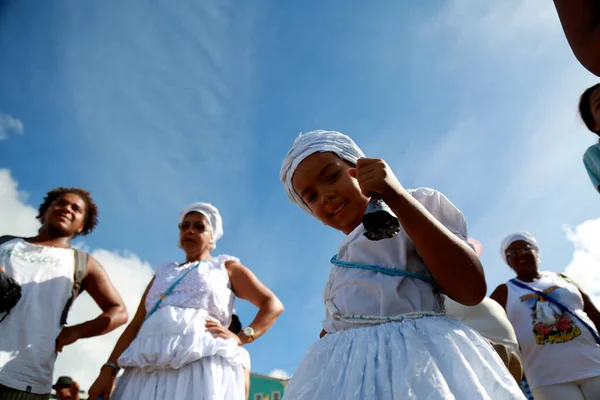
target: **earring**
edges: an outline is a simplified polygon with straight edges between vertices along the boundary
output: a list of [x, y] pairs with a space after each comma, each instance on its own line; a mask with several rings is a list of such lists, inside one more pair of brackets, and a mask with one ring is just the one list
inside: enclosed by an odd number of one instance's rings
[[181, 243], [180, 239], [177, 243], [177, 247], [181, 249], [183, 248], [181, 244]]

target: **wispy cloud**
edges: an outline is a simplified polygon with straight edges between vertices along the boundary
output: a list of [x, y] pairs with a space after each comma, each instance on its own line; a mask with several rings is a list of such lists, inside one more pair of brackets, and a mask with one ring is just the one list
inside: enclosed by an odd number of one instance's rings
[[541, 241], [545, 253], [558, 262], [556, 269], [561, 270], [560, 263], [567, 264], [570, 248], [559, 228], [564, 224], [576, 224], [588, 218], [597, 203], [597, 195], [589, 183], [581, 162], [583, 152], [591, 142], [576, 114], [578, 95], [595, 80], [575, 60], [565, 42], [555, 11], [550, 3], [539, 4], [511, 1], [501, 4], [485, 4], [474, 1], [451, 1], [422, 27], [423, 40], [449, 40], [437, 69], [439, 76], [464, 82], [464, 88], [456, 95], [455, 114], [446, 121], [446, 128], [434, 135], [435, 142], [412, 141], [395, 165], [397, 171], [408, 171], [410, 185], [427, 185], [441, 189], [467, 214], [471, 234], [482, 241], [485, 248], [483, 257], [490, 288], [507, 279], [511, 272], [502, 266], [497, 248], [504, 235], [517, 230], [532, 230]]
[[[547, 60], [549, 50], [556, 47], [558, 38], [564, 41], [563, 35], [554, 6], [550, 2], [509, 0], [502, 2], [479, 2], [475, 0], [452, 0], [446, 2], [422, 27], [420, 33], [424, 39], [439, 39], [439, 34], [448, 35], [452, 38], [443, 52], [449, 58], [438, 67], [448, 70], [464, 69], [464, 62], [478, 63], [524, 59], [537, 59], [541, 57]], [[472, 72], [471, 68], [464, 72]]]
[[24, 130], [24, 126], [22, 121], [8, 114], [0, 112], [0, 141], [8, 139], [9, 134], [14, 134], [18, 135], [23, 134]]
[[[214, 198], [227, 191], [224, 186], [231, 185], [231, 191], [243, 191], [246, 187], [243, 177], [252, 143], [248, 134], [253, 86], [252, 79], [257, 61], [250, 50], [260, 12], [258, 8], [241, 6], [226, 2], [211, 1], [177, 6], [158, 3], [143, 10], [124, 3], [116, 3], [111, 7], [98, 6], [94, 11], [96, 23], [89, 27], [89, 21], [79, 18], [80, 9], [67, 5], [61, 18], [73, 22], [66, 26], [62, 44], [64, 51], [65, 82], [71, 104], [77, 104], [73, 119], [83, 142], [95, 147], [104, 167], [92, 173], [106, 180], [106, 168], [118, 167], [120, 174], [111, 177], [107, 189], [116, 191], [127, 188], [129, 201], [135, 202], [139, 210], [154, 211], [158, 200], [163, 208], [177, 207], [202, 193], [206, 196], [207, 188], [219, 185], [220, 190], [211, 192], [212, 201], [224, 203], [228, 198]], [[115, 159], [127, 160], [128, 168], [122, 169], [113, 163]], [[209, 166], [213, 167], [209, 174], [202, 172]]]
[[[84, 183], [101, 203], [120, 206], [102, 207], [103, 219], [108, 214], [121, 223], [121, 235], [134, 242], [130, 248], [155, 261], [173, 252], [173, 239], [164, 239], [165, 230], [149, 230], [147, 235], [140, 235], [137, 224], [142, 215], [150, 215], [157, 226], [174, 226], [173, 221], [181, 207], [192, 201], [211, 201], [229, 214], [235, 213], [247, 218], [247, 204], [238, 200], [249, 196], [252, 190], [250, 165], [258, 144], [251, 135], [258, 87], [257, 70], [263, 61], [256, 55], [260, 42], [264, 4], [260, 1], [250, 6], [212, 0], [205, 2], [174, 5], [158, 1], [142, 8], [122, 2], [74, 5], [64, 1], [29, 9], [23, 2], [18, 2], [9, 10], [11, 19], [0, 31], [3, 43], [9, 43], [13, 38], [22, 37], [22, 22], [35, 20], [35, 28], [23, 39], [22, 46], [32, 50], [23, 55], [15, 45], [5, 50], [13, 57], [20, 59], [20, 68], [1, 68], [0, 84], [20, 94], [25, 109], [38, 111], [35, 122], [43, 121], [43, 126], [36, 127], [36, 145], [50, 147], [52, 151], [36, 153], [36, 163], [57, 165], [56, 159], [62, 159], [61, 166], [73, 180]], [[116, 235], [108, 235], [107, 240], [122, 240]], [[158, 245], [145, 246], [149, 239]], [[34, 76], [38, 85], [32, 88]]]

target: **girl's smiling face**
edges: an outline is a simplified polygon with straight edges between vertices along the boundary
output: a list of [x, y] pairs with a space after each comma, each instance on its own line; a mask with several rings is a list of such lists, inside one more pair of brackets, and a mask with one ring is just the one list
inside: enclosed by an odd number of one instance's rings
[[362, 217], [367, 206], [369, 199], [361, 193], [357, 180], [349, 175], [349, 170], [355, 167], [339, 157], [334, 153], [328, 152], [317, 152], [304, 159], [298, 166], [292, 178], [292, 184], [294, 189], [310, 209], [315, 217], [327, 225], [348, 234], [354, 230], [362, 221]]

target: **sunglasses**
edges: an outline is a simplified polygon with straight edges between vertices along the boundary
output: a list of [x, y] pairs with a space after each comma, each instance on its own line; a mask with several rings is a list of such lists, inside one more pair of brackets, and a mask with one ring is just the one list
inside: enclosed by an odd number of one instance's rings
[[195, 230], [197, 232], [202, 233], [208, 231], [210, 231], [210, 227], [208, 227], [204, 224], [200, 222], [193, 223], [185, 221], [179, 225], [179, 230], [183, 232], [191, 228]]
[[530, 245], [529, 245], [524, 246], [524, 247], [510, 251], [506, 251], [506, 255], [507, 259], [509, 258], [521, 256], [535, 251], [534, 247]]

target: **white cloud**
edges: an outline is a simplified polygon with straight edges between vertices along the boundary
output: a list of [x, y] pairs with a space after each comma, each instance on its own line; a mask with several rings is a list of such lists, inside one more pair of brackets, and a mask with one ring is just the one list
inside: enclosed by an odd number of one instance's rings
[[32, 236], [36, 233], [40, 225], [36, 218], [37, 210], [25, 203], [27, 197], [26, 193], [18, 191], [18, 183], [12, 177], [9, 169], [0, 169], [0, 235]]
[[278, 379], [288, 379], [291, 377], [286, 371], [279, 369], [274, 369], [267, 375], [270, 377]]
[[[123, 298], [132, 319], [141, 297], [153, 274], [152, 267], [147, 263], [134, 254], [128, 251], [112, 251], [101, 249], [92, 250], [83, 242], [78, 242], [77, 247], [91, 253], [104, 267], [112, 282]], [[62, 375], [67, 375], [79, 382], [82, 388], [88, 388], [96, 377], [100, 367], [106, 360], [118, 338], [126, 326], [124, 326], [106, 335], [80, 341], [64, 349], [57, 359], [55, 373], [55, 380]], [[26, 204], [27, 194], [18, 190], [18, 183], [13, 179], [9, 170], [0, 168], [0, 234], [9, 234], [25, 236], [35, 235], [40, 225], [34, 217], [38, 214], [34, 208]], [[95, 318], [101, 311], [88, 294], [84, 292], [76, 301], [69, 315], [69, 323], [74, 324]]]
[[[426, 36], [439, 33], [440, 30], [447, 31], [458, 37], [461, 42], [473, 39], [478, 41], [488, 49], [493, 49], [493, 52], [500, 56], [505, 55], [505, 48], [509, 47], [518, 52], [525, 53], [537, 49], [541, 50], [551, 43], [552, 35], [557, 33], [556, 26], [559, 22], [554, 6], [549, 2], [523, 2], [516, 0], [512, 0], [501, 2], [482, 2], [475, 0], [454, 0], [445, 3], [444, 7], [422, 28], [422, 34]], [[515, 46], [515, 39], [519, 40], [518, 46]], [[456, 43], [459, 47], [463, 43]], [[479, 38], [486, 39], [481, 42]]]
[[600, 245], [600, 218], [588, 220], [577, 226], [575, 229], [567, 228], [566, 232], [568, 240], [572, 242], [575, 248], [572, 260], [566, 268], [564, 273], [579, 283], [582, 287], [593, 299], [596, 304], [600, 307]]
[[18, 134], [22, 134], [24, 130], [24, 126], [22, 122], [18, 119], [8, 114], [2, 113], [0, 111], [0, 140], [8, 139], [8, 135], [11, 133]]

